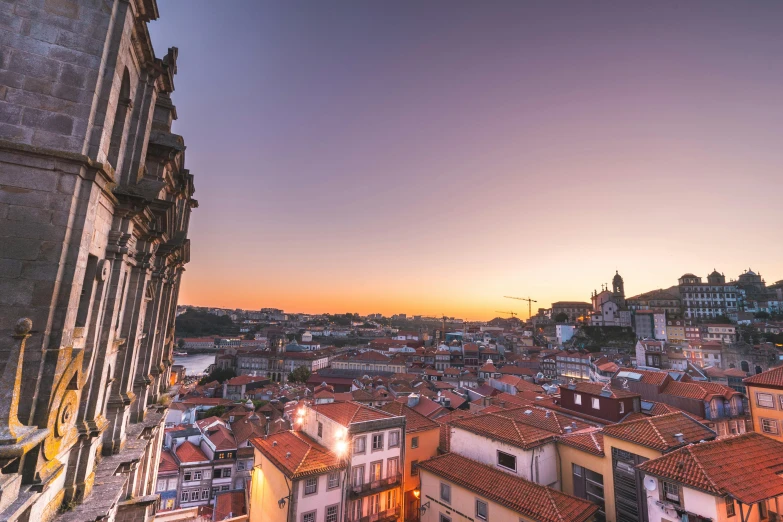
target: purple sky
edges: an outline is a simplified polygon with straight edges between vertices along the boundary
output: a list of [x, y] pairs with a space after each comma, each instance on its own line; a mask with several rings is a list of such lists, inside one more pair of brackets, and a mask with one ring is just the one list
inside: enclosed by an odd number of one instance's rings
[[295, 311], [444, 313], [472, 318], [492, 318], [497, 310], [528, 311], [502, 295], [532, 295], [541, 307], [559, 299], [584, 300], [619, 269], [629, 294], [671, 286], [684, 271], [704, 276], [715, 267], [732, 279], [750, 266], [771, 282], [783, 278], [779, 184], [783, 168], [783, 2], [335, 2], [231, 2], [158, 0], [162, 18], [149, 25], [158, 55], [175, 44], [180, 50], [174, 97], [180, 117], [174, 128], [188, 143], [187, 164], [196, 177], [198, 208], [191, 223], [192, 253], [180, 303], [251, 308], [273, 306]]

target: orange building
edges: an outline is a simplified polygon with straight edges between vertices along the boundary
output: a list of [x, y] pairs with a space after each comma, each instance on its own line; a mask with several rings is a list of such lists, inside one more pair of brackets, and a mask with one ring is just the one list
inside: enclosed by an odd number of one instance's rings
[[783, 366], [781, 366], [744, 379], [747, 397], [750, 407], [753, 424], [753, 430], [776, 440], [783, 441]]
[[420, 491], [420, 482], [417, 464], [423, 462], [438, 455], [438, 449], [440, 438], [440, 424], [416, 412], [405, 404], [398, 402], [393, 402], [385, 405], [380, 409], [398, 416], [406, 416], [403, 482], [404, 499], [403, 508], [403, 516], [405, 521], [419, 521]]

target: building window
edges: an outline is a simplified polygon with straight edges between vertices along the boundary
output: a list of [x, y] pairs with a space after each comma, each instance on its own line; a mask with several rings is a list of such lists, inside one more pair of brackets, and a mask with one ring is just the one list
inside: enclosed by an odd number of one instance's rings
[[774, 398], [772, 394], [766, 393], [757, 392], [756, 394], [757, 402], [757, 406], [764, 408], [768, 408], [775, 409], [775, 403]]
[[229, 489], [229, 485], [225, 485], [221, 486], [221, 491], [228, 491]]
[[725, 504], [727, 517], [732, 517], [736, 515], [734, 499], [731, 497], [724, 497]]
[[370, 463], [370, 482], [378, 481], [382, 479], [382, 461], [377, 461]]
[[245, 469], [245, 463], [242, 461], [237, 461], [237, 471], [244, 471]]
[[317, 429], [317, 433], [318, 437], [322, 437], [323, 435], [323, 424], [320, 422], [318, 422]]
[[328, 489], [333, 489], [339, 486], [339, 472], [333, 472], [328, 474], [328, 478], [327, 485]]
[[188, 481], [192, 480], [192, 472], [188, 471], [184, 473], [184, 481]]
[[187, 502], [189, 497], [189, 495], [187, 491], [183, 491], [181, 495], [181, 501], [183, 502]]
[[516, 456], [497, 450], [497, 466], [516, 472]]
[[304, 495], [311, 495], [317, 492], [318, 477], [313, 477], [311, 478], [307, 478], [305, 482]]
[[663, 484], [663, 491], [664, 499], [673, 503], [679, 505], [680, 499], [679, 486], [676, 484], [664, 481]]
[[596, 410], [599, 410], [600, 408], [600, 402], [598, 398], [592, 398], [592, 408]]
[[451, 489], [450, 485], [441, 482], [440, 487], [440, 499], [445, 502], [450, 503], [451, 495]]
[[213, 498], [214, 499], [219, 491], [219, 488], [217, 487], [213, 487], [211, 493], [211, 498]]
[[622, 402], [620, 402], [619, 405], [620, 408], [619, 413], [622, 414], [624, 413], [624, 403]]
[[304, 513], [302, 516], [302, 522], [315, 522], [316, 520], [316, 511], [312, 511], [310, 512]]
[[352, 482], [353, 486], [363, 486], [364, 470], [364, 466], [362, 465], [360, 466], [354, 466], [352, 474]]
[[354, 438], [354, 454], [358, 454], [365, 453], [366, 449], [366, 437], [363, 436]]
[[770, 434], [778, 434], [778, 426], [776, 420], [762, 418], [760, 419], [762, 432]]
[[576, 405], [581, 405], [582, 403], [582, 398], [581, 394], [574, 394], [574, 401]]
[[384, 449], [384, 437], [383, 433], [378, 434], [372, 434], [372, 451], [378, 451]]
[[337, 522], [338, 514], [338, 505], [334, 505], [326, 507], [326, 511], [325, 522]]
[[396, 458], [391, 458], [387, 460], [387, 477], [392, 478], [396, 477], [398, 473], [399, 469], [399, 459], [395, 457]]
[[419, 474], [418, 465], [419, 460], [414, 460], [411, 462], [411, 466], [410, 475], [412, 476], [416, 476]]
[[442, 514], [440, 514], [439, 518], [439, 522], [452, 522], [450, 517], [448, 517]]
[[195, 471], [193, 474], [193, 480], [201, 480], [202, 476], [202, 472], [200, 471]]
[[488, 520], [488, 505], [486, 502], [476, 499], [476, 517], [482, 520]]
[[210, 489], [208, 488], [206, 488], [201, 491], [201, 500], [205, 500], [209, 499], [210, 493]]
[[389, 434], [389, 448], [391, 448], [398, 447], [400, 443], [400, 432], [398, 431], [391, 431]]
[[190, 495], [190, 499], [191, 501], [195, 501], [198, 500], [199, 496], [199, 491], [197, 490], [192, 490]]
[[418, 448], [419, 446], [419, 440], [418, 436], [414, 436], [416, 437], [412, 437], [411, 442], [411, 448], [414, 449]]

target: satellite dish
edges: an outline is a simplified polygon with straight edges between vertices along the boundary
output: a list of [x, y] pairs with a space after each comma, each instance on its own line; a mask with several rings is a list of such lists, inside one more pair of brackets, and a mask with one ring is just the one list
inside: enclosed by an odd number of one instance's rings
[[657, 479], [651, 476], [645, 476], [643, 483], [646, 490], [651, 491], [655, 491], [657, 488]]

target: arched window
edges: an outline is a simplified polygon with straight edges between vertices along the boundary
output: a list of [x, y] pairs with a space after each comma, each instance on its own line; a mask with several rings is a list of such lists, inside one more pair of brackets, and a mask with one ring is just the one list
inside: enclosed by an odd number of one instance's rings
[[746, 361], [741, 361], [741, 370], [745, 372], [749, 372], [749, 363]]
[[121, 87], [116, 109], [112, 131], [107, 161], [117, 170], [123, 144], [123, 138], [125, 131], [125, 125], [132, 105], [130, 87], [130, 76], [127, 68], [125, 68], [123, 75]]

